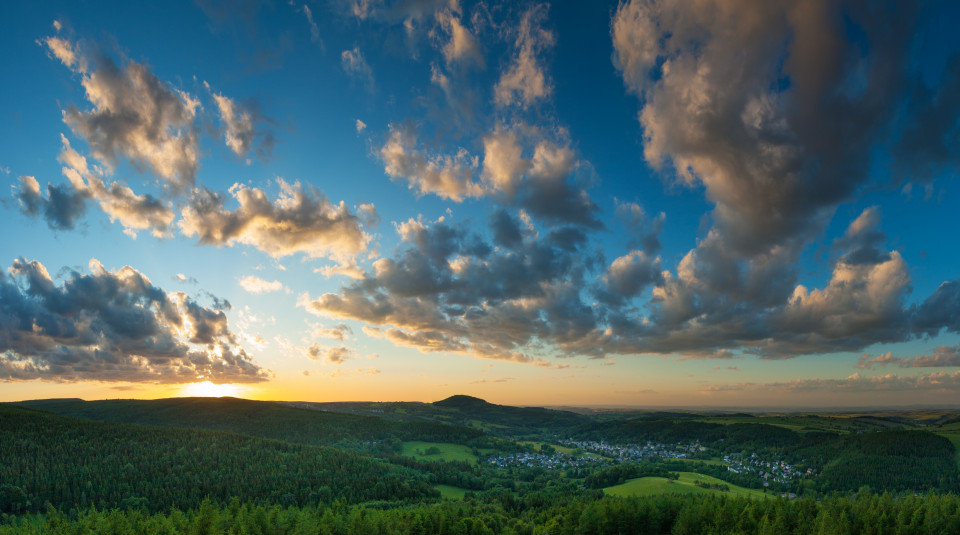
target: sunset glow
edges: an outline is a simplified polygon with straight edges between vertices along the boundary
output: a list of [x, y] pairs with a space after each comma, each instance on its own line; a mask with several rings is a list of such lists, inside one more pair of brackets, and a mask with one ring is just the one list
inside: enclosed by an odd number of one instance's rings
[[243, 389], [241, 386], [232, 384], [214, 384], [207, 381], [202, 382], [185, 384], [180, 390], [179, 397], [243, 397]]

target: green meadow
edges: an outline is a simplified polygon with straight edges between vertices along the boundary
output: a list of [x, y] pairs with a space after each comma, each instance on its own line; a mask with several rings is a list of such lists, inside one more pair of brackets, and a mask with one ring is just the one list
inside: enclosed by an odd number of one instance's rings
[[[619, 485], [605, 488], [604, 492], [609, 495], [623, 497], [650, 496], [664, 494], [715, 494], [740, 497], [767, 498], [774, 496], [755, 489], [750, 489], [734, 485], [713, 477], [692, 472], [679, 472], [679, 480], [672, 480], [661, 477], [646, 477], [631, 479]], [[697, 481], [705, 484], [722, 485], [729, 487], [728, 491], [700, 487], [696, 485]]]

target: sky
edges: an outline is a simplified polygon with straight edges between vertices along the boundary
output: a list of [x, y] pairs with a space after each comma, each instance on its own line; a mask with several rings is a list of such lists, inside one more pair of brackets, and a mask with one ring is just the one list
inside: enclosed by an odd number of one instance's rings
[[960, 196], [960, 41], [954, 27], [960, 11], [956, 3], [707, 0], [546, 3], [442, 0], [79, 2], [0, 2], [0, 67], [5, 79], [0, 111], [0, 342], [0, 401], [60, 397], [92, 399], [217, 395], [305, 401], [433, 401], [464, 393], [502, 404], [664, 407], [851, 407], [942, 406], [960, 403]]

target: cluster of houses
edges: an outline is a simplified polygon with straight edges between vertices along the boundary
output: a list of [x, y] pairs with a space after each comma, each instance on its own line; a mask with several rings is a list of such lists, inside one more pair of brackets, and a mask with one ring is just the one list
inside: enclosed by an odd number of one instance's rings
[[494, 455], [487, 458], [487, 462], [501, 468], [506, 468], [514, 466], [535, 467], [554, 469], [571, 469], [582, 468], [589, 464], [600, 462], [609, 462], [609, 460], [598, 457], [588, 456], [573, 456], [559, 451], [551, 455], [539, 453], [520, 453], [501, 455]]
[[772, 481], [790, 486], [802, 477], [814, 475], [812, 469], [808, 469], [804, 472], [797, 468], [781, 460], [768, 460], [761, 458], [756, 452], [746, 456], [737, 453], [733, 453], [722, 457], [728, 465], [728, 471], [740, 474], [755, 474], [763, 480], [764, 487], [769, 487]]
[[698, 443], [686, 444], [672, 444], [668, 445], [650, 442], [642, 445], [638, 444], [609, 444], [602, 441], [579, 441], [568, 440], [560, 442], [566, 446], [580, 449], [612, 458], [619, 462], [643, 461], [652, 458], [675, 459], [688, 458], [691, 453], [697, 453], [707, 450]]

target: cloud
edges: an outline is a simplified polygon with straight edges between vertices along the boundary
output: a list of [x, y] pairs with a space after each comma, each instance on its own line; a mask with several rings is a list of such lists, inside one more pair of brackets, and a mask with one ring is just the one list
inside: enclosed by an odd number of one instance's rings
[[174, 193], [193, 187], [199, 165], [198, 133], [195, 122], [198, 101], [188, 94], [173, 88], [159, 79], [143, 65], [126, 58], [122, 67], [103, 54], [98, 54], [91, 60], [68, 41], [54, 37], [45, 39], [46, 46], [63, 64], [81, 76], [81, 82], [92, 107], [85, 112], [71, 105], [64, 112], [64, 122], [88, 143], [94, 157], [110, 167], [115, 167], [120, 157], [127, 157], [134, 165], [158, 175]]
[[189, 277], [181, 273], [177, 273], [172, 279], [176, 281], [181, 283], [192, 284], [198, 284], [198, 280], [193, 277]]
[[347, 10], [349, 14], [362, 20], [367, 19], [373, 19], [391, 23], [403, 21], [405, 25], [409, 25], [418, 20], [425, 18], [436, 11], [444, 8], [451, 4], [451, 0], [402, 0], [391, 2], [383, 0], [347, 0]]
[[598, 297], [608, 302], [617, 302], [631, 299], [640, 295], [642, 291], [651, 285], [662, 282], [663, 278], [659, 257], [652, 258], [642, 251], [633, 251], [628, 254], [615, 259], [602, 277]]
[[630, 237], [627, 243], [627, 247], [640, 248], [648, 254], [656, 254], [661, 248], [659, 236], [667, 215], [662, 211], [653, 217], [649, 217], [643, 207], [636, 203], [630, 202], [622, 202], [615, 198], [616, 216], [625, 228]]
[[343, 70], [353, 79], [362, 85], [368, 92], [373, 93], [375, 83], [372, 69], [366, 61], [358, 46], [352, 49], [341, 52], [341, 62]]
[[[913, 17], [911, 6], [901, 5], [883, 17], [875, 17], [866, 9], [845, 3], [801, 4], [790, 2], [766, 2], [761, 10], [749, 2], [705, 1], [694, 11], [676, 3], [636, 1], [620, 4], [613, 21], [614, 62], [629, 90], [641, 96], [643, 104], [639, 117], [644, 130], [644, 157], [657, 169], [670, 165], [682, 183], [703, 185], [716, 207], [712, 216], [725, 245], [743, 256], [757, 254], [796, 238], [806, 238], [820, 230], [836, 206], [868, 178], [872, 147], [886, 137], [883, 127], [893, 120], [903, 93]], [[842, 19], [857, 29], [868, 47], [846, 37]]]
[[960, 371], [951, 373], [937, 372], [925, 375], [905, 376], [890, 374], [879, 376], [866, 376], [856, 373], [843, 379], [799, 379], [791, 381], [763, 383], [744, 382], [744, 383], [711, 385], [704, 388], [705, 392], [760, 390], [776, 392], [821, 392], [841, 393], [845, 392], [858, 393], [862, 392], [925, 391], [960, 392]]
[[240, 279], [239, 283], [243, 289], [250, 293], [257, 294], [261, 294], [283, 290], [284, 286], [279, 280], [269, 281], [250, 275], [248, 275]]
[[244, 158], [249, 154], [256, 139], [260, 139], [258, 151], [262, 157], [269, 156], [276, 141], [269, 132], [265, 132], [260, 126], [263, 121], [263, 117], [249, 106], [240, 105], [235, 100], [210, 90], [219, 111], [223, 127], [224, 140], [228, 148], [239, 157]]
[[333, 339], [341, 341], [345, 341], [353, 332], [350, 327], [343, 323], [339, 323], [331, 328], [326, 328], [318, 327], [311, 331], [311, 336], [316, 337]]
[[31, 217], [42, 217], [53, 230], [72, 230], [85, 214], [87, 201], [92, 200], [98, 203], [102, 211], [107, 214], [111, 222], [120, 222], [126, 234], [136, 239], [138, 230], [149, 230], [156, 237], [169, 237], [171, 224], [175, 216], [168, 204], [150, 195], [137, 195], [131, 189], [116, 182], [106, 184], [98, 174], [99, 168], [91, 169], [85, 157], [73, 150], [65, 136], [61, 135], [63, 147], [59, 159], [64, 165], [62, 171], [70, 183], [58, 186], [48, 184], [46, 198], [41, 193], [39, 184], [34, 177], [21, 177], [21, 186], [14, 191], [22, 212]]
[[542, 4], [530, 9], [523, 14], [520, 25], [516, 30], [515, 44], [516, 54], [507, 70], [502, 72], [494, 90], [496, 104], [503, 107], [518, 105], [526, 108], [550, 95], [552, 87], [540, 63], [539, 55], [554, 44], [554, 35], [542, 27], [547, 15], [548, 5]]
[[397, 345], [413, 347], [425, 352], [450, 352], [537, 365], [545, 364], [532, 347], [541, 343], [559, 346], [574, 354], [593, 354], [604, 349], [587, 342], [599, 322], [594, 310], [580, 299], [585, 269], [584, 240], [572, 240], [563, 233], [548, 233], [540, 239], [521, 235], [521, 240], [510, 248], [494, 249], [464, 223], [456, 225], [441, 221], [428, 224], [418, 220], [410, 220], [397, 227], [404, 244], [395, 256], [378, 259], [363, 279], [343, 287], [340, 293], [327, 293], [315, 299], [303, 294], [298, 303], [310, 312], [327, 317], [358, 320], [380, 328], [363, 330], [369, 335], [382, 337]]
[[907, 358], [894, 356], [889, 352], [872, 357], [867, 353], [863, 354], [858, 360], [856, 367], [860, 369], [870, 369], [875, 366], [883, 366], [895, 364], [902, 368], [950, 367], [960, 367], [960, 347], [941, 346], [936, 348], [932, 355], [918, 355]]
[[309, 24], [311, 37], [311, 41], [316, 43], [320, 42], [320, 32], [318, 27], [313, 18], [312, 12], [308, 6], [305, 3], [303, 6], [303, 11], [307, 20]]
[[48, 184], [45, 198], [39, 183], [34, 176], [20, 176], [20, 187], [14, 186], [14, 196], [17, 200], [21, 212], [31, 217], [42, 217], [52, 230], [71, 230], [75, 228], [78, 221], [85, 215], [86, 203], [86, 194], [76, 191], [69, 185], [56, 186], [52, 184]]
[[366, 250], [370, 237], [363, 232], [357, 215], [351, 213], [344, 203], [334, 205], [325, 196], [310, 185], [303, 186], [298, 182], [291, 184], [278, 177], [279, 196], [272, 202], [262, 190], [237, 184], [230, 188], [230, 193], [239, 205], [235, 210], [226, 209], [224, 196], [205, 189], [196, 189], [178, 224], [184, 236], [199, 236], [200, 243], [219, 246], [229, 246], [239, 243], [253, 246], [274, 257], [303, 253], [311, 257], [328, 257], [345, 261]]
[[116, 182], [106, 184], [89, 165], [85, 157], [74, 150], [65, 136], [61, 135], [63, 147], [59, 159], [64, 165], [62, 171], [80, 197], [93, 200], [98, 203], [102, 211], [107, 214], [111, 222], [119, 222], [124, 228], [125, 233], [134, 238], [138, 230], [149, 230], [153, 236], [158, 238], [171, 236], [170, 227], [175, 217], [174, 212], [168, 204], [150, 195], [137, 195], [131, 189]]
[[323, 266], [314, 270], [314, 272], [319, 273], [328, 278], [336, 275], [340, 275], [355, 279], [362, 279], [364, 276], [364, 270], [354, 261], [352, 260], [334, 265]]
[[504, 378], [488, 379], [482, 379], [468, 382], [471, 384], [484, 384], [503, 383], [510, 382], [516, 380], [516, 378], [510, 377], [502, 377]]
[[[46, 38], [43, 42], [55, 58], [62, 62], [67, 67], [81, 73], [85, 73], [89, 67], [86, 64], [86, 60], [76, 49], [73, 43], [68, 40], [53, 36]], [[60, 29], [55, 26], [56, 31]]]
[[449, 36], [449, 40], [442, 46], [441, 50], [448, 67], [453, 63], [462, 62], [470, 62], [482, 66], [483, 58], [479, 43], [472, 33], [462, 24], [461, 19], [462, 14], [456, 2], [451, 2], [451, 8], [439, 10], [434, 14], [440, 28]]
[[599, 209], [578, 182], [585, 182], [584, 177], [593, 171], [588, 162], [582, 161], [571, 147], [564, 131], [550, 133], [524, 123], [518, 123], [511, 128], [499, 126], [485, 138], [482, 172], [477, 173], [480, 158], [459, 147], [455, 155], [428, 156], [419, 146], [415, 129], [412, 125], [390, 124], [390, 136], [378, 153], [389, 176], [408, 180], [410, 188], [421, 194], [432, 194], [457, 202], [470, 198], [492, 197], [506, 204], [521, 207], [539, 219], [558, 224], [570, 223], [594, 229], [604, 227], [597, 217]]
[[345, 346], [331, 347], [323, 346], [319, 344], [314, 344], [307, 349], [307, 356], [313, 360], [324, 361], [328, 363], [338, 365], [350, 359], [354, 356], [353, 352]]
[[[614, 328], [657, 348], [705, 346], [736, 348], [740, 343], [752, 352], [771, 357], [818, 352], [859, 350], [873, 343], [902, 340], [952, 327], [957, 307], [949, 304], [950, 283], [921, 306], [904, 305], [910, 291], [905, 262], [897, 252], [881, 249], [886, 237], [878, 231], [879, 209], [867, 208], [832, 248], [838, 253], [828, 287], [813, 291], [798, 283], [801, 251], [821, 234], [839, 206], [869, 182], [877, 150], [890, 147], [892, 139], [928, 126], [931, 136], [916, 135], [910, 138], [934, 151], [957, 123], [953, 95], [925, 89], [916, 70], [909, 67], [911, 45], [918, 30], [915, 6], [899, 3], [880, 16], [864, 5], [847, 2], [825, 3], [766, 2], [760, 10], [750, 2], [705, 0], [695, 11], [671, 2], [637, 0], [620, 4], [612, 21], [614, 60], [628, 90], [640, 96], [645, 160], [690, 188], [701, 186], [712, 205], [712, 228], [654, 291], [652, 326], [613, 317]], [[894, 182], [924, 171], [922, 163], [893, 151], [886, 167], [895, 171]], [[920, 111], [935, 109], [947, 115], [939, 120]], [[931, 155], [929, 160], [940, 167], [951, 160]], [[943, 82], [953, 84], [951, 73]]]
[[385, 172], [392, 177], [406, 179], [411, 189], [415, 189], [420, 195], [430, 193], [458, 202], [470, 197], [481, 197], [484, 193], [482, 186], [472, 178], [472, 173], [478, 162], [464, 149], [460, 149], [455, 156], [444, 156], [429, 158], [417, 147], [417, 136], [413, 126], [391, 124], [389, 128], [390, 136], [378, 153], [385, 166]]
[[355, 126], [357, 133], [359, 133], [366, 129], [367, 127], [366, 123], [359, 119], [356, 119], [356, 123]]
[[143, 274], [128, 266], [109, 272], [96, 260], [90, 261], [90, 275], [71, 271], [59, 286], [40, 262], [17, 259], [11, 267], [9, 276], [0, 272], [0, 376], [5, 381], [42, 380], [62, 382], [91, 381], [167, 383], [182, 383], [208, 380], [215, 383], [266, 381], [272, 375], [254, 363], [249, 355], [240, 347], [223, 311], [203, 307], [182, 292], [167, 293], [152, 284]]

